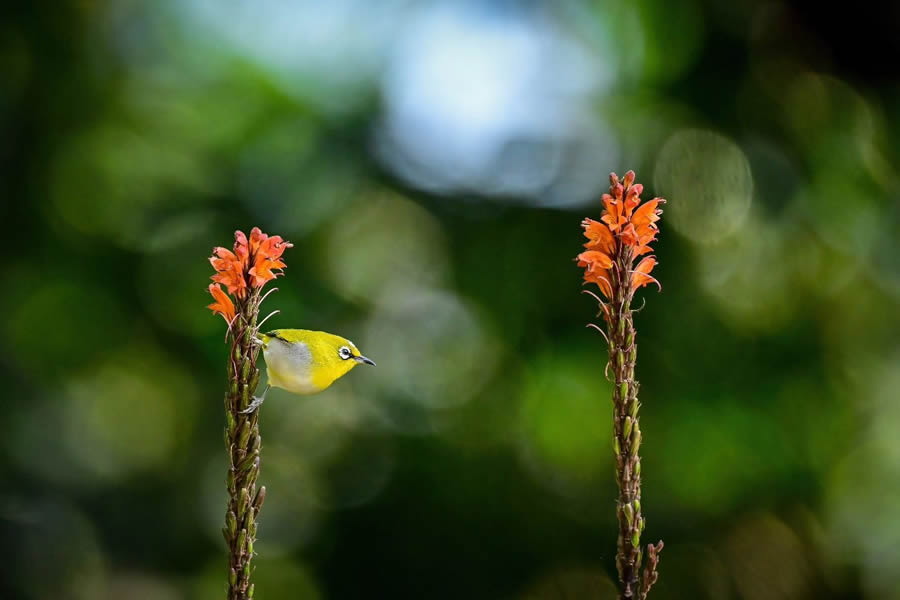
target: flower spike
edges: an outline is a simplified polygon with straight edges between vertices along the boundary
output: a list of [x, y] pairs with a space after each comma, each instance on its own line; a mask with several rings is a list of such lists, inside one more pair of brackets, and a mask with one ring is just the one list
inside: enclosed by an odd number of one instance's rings
[[[648, 257], [641, 260], [635, 269], [630, 268], [636, 258], [652, 252], [650, 244], [656, 240], [659, 219], [663, 211], [657, 207], [666, 201], [657, 197], [642, 204], [640, 198], [645, 186], [635, 182], [635, 173], [629, 170], [621, 180], [615, 173], [610, 173], [610, 189], [602, 197], [604, 208], [599, 221], [588, 218], [583, 219], [581, 225], [588, 241], [584, 244], [585, 250], [576, 257], [578, 266], [585, 269], [584, 282], [596, 284], [606, 299], [612, 299], [617, 288], [622, 287], [624, 293], [620, 299], [629, 302], [635, 290], [649, 283], [660, 283], [649, 274], [657, 263], [655, 258]], [[620, 282], [620, 276], [611, 274], [621, 267], [632, 273], [630, 282]]]
[[209, 260], [215, 272], [207, 289], [215, 301], [207, 307], [225, 319], [227, 324], [225, 341], [230, 344], [226, 368], [228, 381], [225, 396], [225, 444], [228, 454], [229, 469], [225, 480], [228, 494], [228, 504], [223, 531], [228, 549], [229, 563], [227, 574], [228, 598], [232, 600], [246, 600], [253, 596], [254, 586], [251, 582], [258, 515], [265, 493], [265, 487], [257, 488], [261, 442], [257, 409], [262, 400], [253, 396], [261, 378], [256, 363], [260, 350], [259, 329], [269, 318], [281, 312], [276, 309], [260, 320], [260, 306], [276, 287], [263, 294], [263, 287], [278, 276], [285, 267], [281, 254], [293, 245], [278, 236], [269, 236], [254, 226], [248, 237], [243, 231], [235, 231], [233, 248], [215, 247]]
[[621, 178], [611, 172], [609, 191], [601, 196], [603, 210], [599, 220], [585, 218], [581, 224], [587, 241], [575, 261], [583, 270], [584, 285], [595, 284], [599, 289], [599, 295], [583, 289], [597, 301], [606, 325], [605, 330], [592, 322], [586, 326], [600, 331], [607, 343], [608, 353], [603, 375], [613, 384], [614, 431], [613, 444], [616, 468], [616, 480], [619, 490], [616, 513], [619, 521], [616, 561], [619, 578], [619, 597], [645, 600], [650, 589], [657, 579], [657, 566], [662, 543], [647, 546], [647, 562], [643, 563], [643, 551], [640, 543], [645, 524], [641, 506], [641, 465], [639, 451], [643, 439], [638, 414], [641, 404], [638, 399], [639, 384], [635, 377], [637, 348], [633, 317], [636, 310], [631, 308], [634, 293], [640, 288], [652, 283], [662, 288], [651, 272], [658, 263], [651, 246], [657, 237], [663, 199], [657, 198], [641, 203], [644, 187], [635, 181], [635, 172], [629, 171]]

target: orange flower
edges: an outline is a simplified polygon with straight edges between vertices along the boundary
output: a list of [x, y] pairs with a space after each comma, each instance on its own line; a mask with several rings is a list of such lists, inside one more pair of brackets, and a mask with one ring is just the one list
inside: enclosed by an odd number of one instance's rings
[[640, 202], [640, 195], [643, 190], [643, 184], [635, 184], [628, 189], [628, 191], [625, 202], [625, 215], [627, 219], [631, 219], [634, 210]]
[[273, 268], [279, 270], [285, 268], [285, 264], [280, 258], [285, 249], [292, 247], [291, 243], [285, 241], [279, 236], [269, 236], [261, 232], [257, 227], [251, 231], [250, 246], [250, 253], [253, 257], [253, 265], [248, 272], [251, 277], [251, 282], [254, 287], [262, 287], [267, 282], [276, 278], [278, 274], [273, 272]]
[[634, 213], [631, 219], [636, 228], [639, 228], [651, 226], [660, 219], [661, 211], [657, 211], [657, 204], [665, 201], [659, 198], [655, 198], [640, 206]]
[[602, 252], [593, 250], [582, 253], [577, 256], [579, 267], [587, 267], [588, 271], [593, 271], [597, 269], [603, 270], [611, 268], [612, 264], [610, 257]]
[[587, 251], [577, 255], [578, 267], [585, 268], [584, 282], [596, 284], [607, 298], [613, 299], [617, 287], [622, 285], [611, 269], [615, 265], [630, 273], [625, 293], [629, 296], [638, 288], [651, 283], [660, 283], [649, 274], [657, 262], [654, 257], [646, 257], [632, 270], [628, 271], [636, 258], [653, 251], [650, 245], [656, 238], [658, 231], [657, 223], [662, 212], [658, 206], [666, 201], [657, 197], [641, 205], [640, 197], [644, 186], [635, 183], [635, 173], [629, 170], [621, 181], [611, 172], [609, 193], [602, 196], [604, 207], [600, 222], [586, 217], [581, 223], [588, 241], [584, 246]]
[[620, 183], [615, 186], [610, 188], [610, 192], [616, 194], [615, 197], [610, 194], [604, 194], [602, 198], [605, 208], [604, 212], [600, 219], [607, 224], [611, 232], [614, 232], [629, 221], [624, 214], [622, 194], [622, 187]]
[[611, 282], [609, 269], [612, 267], [612, 261], [607, 254], [597, 250], [589, 250], [578, 255], [577, 259], [579, 267], [586, 268], [585, 277], [585, 281], [589, 283], [595, 283], [601, 290], [607, 296], [611, 297]]
[[[223, 247], [216, 247], [213, 251], [214, 255], [209, 260], [216, 272], [212, 279], [215, 282], [225, 285], [229, 293], [239, 298], [243, 297], [246, 291], [246, 282], [244, 276], [244, 262], [236, 254]], [[235, 250], [239, 251], [239, 244], [235, 243]]]
[[229, 320], [235, 315], [234, 305], [217, 284], [223, 284], [229, 293], [239, 300], [244, 299], [252, 288], [258, 289], [277, 277], [280, 273], [276, 273], [287, 266], [281, 259], [284, 250], [294, 246], [279, 236], [269, 236], [256, 227], [251, 230], [249, 241], [243, 231], [236, 231], [233, 251], [220, 247], [213, 248], [213, 255], [209, 260], [216, 272], [211, 278], [215, 283], [208, 289], [217, 302], [208, 307], [215, 313], [221, 314]]
[[656, 259], [651, 256], [643, 259], [633, 271], [631, 279], [631, 290], [633, 291], [640, 287], [644, 286], [650, 283], [655, 283], [661, 287], [659, 283], [656, 279], [649, 275], [649, 273], [657, 263]]
[[225, 318], [226, 322], [230, 324], [234, 318], [235, 314], [234, 304], [228, 295], [222, 290], [218, 284], [213, 283], [209, 285], [209, 292], [216, 301], [207, 307], [215, 314], [220, 314]]
[[586, 271], [584, 278], [585, 283], [592, 283], [596, 284], [603, 294], [608, 298], [612, 298], [612, 283], [609, 271], [597, 270], [592, 271]]
[[600, 222], [586, 217], [582, 222], [582, 226], [585, 230], [584, 235], [588, 238], [588, 242], [584, 244], [584, 247], [591, 250], [598, 250], [610, 255], [614, 253], [615, 249], [615, 238], [607, 226]]
[[234, 251], [240, 261], [245, 265], [248, 261], [250, 250], [246, 236], [241, 230], [235, 230], [235, 238]]

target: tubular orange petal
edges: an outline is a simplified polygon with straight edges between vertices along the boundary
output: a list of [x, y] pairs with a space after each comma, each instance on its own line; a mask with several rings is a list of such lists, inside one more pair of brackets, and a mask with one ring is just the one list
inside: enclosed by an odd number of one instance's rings
[[641, 260], [632, 272], [631, 281], [631, 287], [633, 291], [640, 287], [644, 286], [650, 283], [654, 283], [661, 288], [659, 282], [649, 274], [657, 263], [656, 259], [652, 256], [648, 256]]
[[228, 262], [238, 261], [238, 259], [234, 253], [227, 249], [222, 247], [215, 247], [213, 250], [213, 255], [210, 260], [214, 267], [218, 269], [217, 262], [224, 267]]
[[637, 240], [637, 245], [641, 246], [646, 245], [655, 240], [658, 230], [655, 225], [646, 225], [637, 228], [635, 232]]
[[634, 246], [638, 245], [639, 241], [639, 237], [632, 223], [627, 223], [619, 234], [620, 238], [624, 244]]
[[[607, 224], [613, 233], [627, 222], [623, 212], [623, 201], [620, 188], [623, 187], [619, 184], [615, 184], [610, 186], [610, 192], [615, 193], [615, 198], [610, 194], [603, 194], [602, 199], [605, 209], [600, 219]], [[613, 175], [611, 175], [611, 180], [613, 179]]]
[[256, 287], [262, 287], [266, 282], [275, 278], [278, 274], [272, 273], [273, 269], [283, 269], [286, 265], [280, 258], [286, 248], [292, 247], [291, 243], [285, 241], [279, 236], [267, 236], [255, 230], [251, 234], [251, 246], [254, 256], [254, 264], [248, 273], [251, 277], [252, 285]]
[[229, 293], [234, 295], [239, 298], [242, 298], [246, 292], [246, 283], [242, 274], [237, 274], [229, 272], [224, 273], [218, 273], [211, 277], [212, 281], [225, 285]]
[[617, 202], [610, 194], [606, 193], [602, 195], [602, 201], [604, 205], [606, 213], [612, 214], [616, 214], [616, 206]]
[[649, 256], [641, 260], [638, 264], [633, 270], [633, 273], [638, 273], [649, 274], [657, 263], [655, 257]]
[[221, 259], [211, 256], [209, 260], [215, 271], [220, 272], [225, 272], [231, 270], [235, 266], [239, 267], [240, 265], [239, 261], [235, 260]]
[[278, 260], [286, 249], [294, 246], [289, 242], [284, 241], [281, 237], [276, 235], [262, 240], [256, 251], [256, 259], [258, 262], [261, 258], [267, 260]]
[[[212, 277], [213, 281], [225, 285], [229, 293], [241, 297], [246, 286], [243, 275], [243, 263], [237, 255], [225, 248], [217, 247], [213, 251], [214, 255], [209, 259], [211, 264], [217, 273]], [[234, 246], [237, 250], [238, 245]]]
[[582, 227], [585, 229], [584, 234], [588, 239], [588, 243], [584, 244], [584, 247], [591, 250], [598, 250], [606, 253], [610, 255], [614, 253], [616, 244], [614, 236], [607, 226], [603, 223], [586, 217], [582, 222]]
[[255, 265], [248, 273], [251, 278], [251, 284], [255, 287], [260, 287], [264, 286], [266, 282], [270, 281], [276, 278], [278, 274], [273, 272], [273, 269], [284, 269], [285, 263], [280, 260], [257, 260]]
[[250, 251], [246, 235], [241, 230], [235, 230], [235, 236], [234, 253], [240, 261], [244, 268], [248, 265]]
[[581, 267], [587, 267], [588, 271], [593, 271], [596, 269], [609, 269], [612, 265], [612, 261], [610, 257], [602, 252], [593, 250], [580, 253], [578, 256], [578, 265]]
[[626, 219], [630, 219], [635, 208], [640, 202], [640, 195], [643, 190], [643, 184], [636, 184], [628, 189], [624, 205], [624, 212]]
[[250, 253], [255, 255], [258, 251], [259, 247], [267, 240], [269, 236], [261, 231], [258, 227], [255, 227], [251, 230], [249, 243]]
[[221, 314], [227, 323], [231, 323], [235, 316], [235, 310], [233, 302], [228, 295], [224, 293], [218, 284], [209, 284], [209, 292], [213, 297], [215, 302], [207, 307], [215, 314]]
[[602, 294], [609, 299], [613, 297], [610, 280], [610, 274], [608, 270], [604, 270], [600, 271], [585, 271], [584, 278], [585, 283], [593, 283], [598, 286]]
[[613, 232], [617, 231], [621, 226], [628, 222], [623, 218], [619, 218], [609, 213], [605, 213], [600, 217], [604, 222], [608, 224], [609, 229]]
[[614, 215], [610, 212], [604, 211], [601, 216], [601, 220], [606, 223], [609, 229], [613, 232], [617, 230], [619, 226], [618, 221]]
[[224, 260], [238, 260], [237, 256], [230, 250], [226, 248], [222, 247], [215, 247], [213, 251], [216, 256]]
[[631, 222], [638, 228], [655, 223], [660, 218], [661, 210], [657, 209], [658, 204], [665, 201], [660, 198], [654, 198], [637, 208], [631, 218]]

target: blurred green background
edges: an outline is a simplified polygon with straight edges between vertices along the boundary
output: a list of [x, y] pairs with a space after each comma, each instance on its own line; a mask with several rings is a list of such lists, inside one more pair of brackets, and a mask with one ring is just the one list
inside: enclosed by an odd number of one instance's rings
[[161, 0], [157, 2], [68, 0], [0, 8], [0, 141], [3, 237], [0, 270], [0, 364], [5, 400], [0, 428], [0, 520], [5, 548], [0, 593], [4, 598], [168, 600], [223, 597], [224, 574], [223, 322], [206, 310], [210, 250], [255, 225], [295, 243], [268, 307], [283, 311], [269, 325], [330, 330], [352, 339], [379, 367], [356, 371], [319, 396], [300, 399], [275, 389], [262, 409], [264, 506], [256, 564], [257, 596], [309, 600], [365, 598], [540, 599], [609, 598], [613, 595], [615, 535], [610, 406], [602, 337], [584, 327], [595, 312], [572, 258], [581, 249], [581, 217], [597, 217], [608, 171], [634, 169], [649, 192], [669, 198], [657, 248], [662, 294], [645, 288], [646, 307], [638, 316], [647, 541], [666, 540], [655, 598], [729, 599], [900, 598], [900, 253], [898, 11], [864, 3], [834, 8], [759, 1], [474, 2]]

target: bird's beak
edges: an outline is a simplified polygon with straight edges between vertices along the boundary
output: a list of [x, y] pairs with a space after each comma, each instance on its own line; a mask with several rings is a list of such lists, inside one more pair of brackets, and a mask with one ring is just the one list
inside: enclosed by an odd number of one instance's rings
[[364, 356], [360, 355], [361, 356], [354, 356], [355, 360], [359, 363], [364, 363], [375, 367], [376, 363], [370, 359]]

